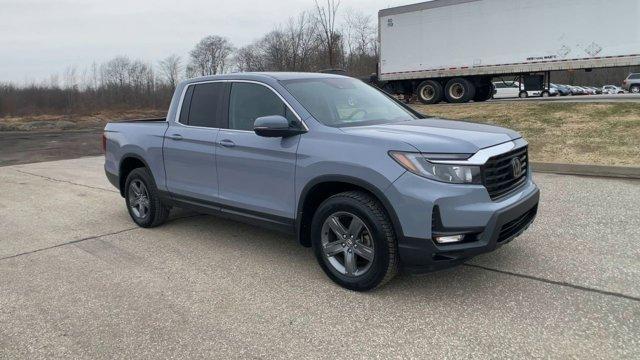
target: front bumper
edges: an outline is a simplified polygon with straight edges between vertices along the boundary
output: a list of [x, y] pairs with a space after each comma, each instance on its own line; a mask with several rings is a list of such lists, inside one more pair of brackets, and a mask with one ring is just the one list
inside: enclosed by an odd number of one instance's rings
[[479, 254], [490, 252], [520, 236], [530, 225], [534, 220], [537, 214], [539, 199], [539, 190], [537, 189], [518, 202], [495, 213], [481, 232], [477, 234], [474, 241], [466, 243], [446, 245], [439, 245], [430, 239], [406, 237], [399, 242], [399, 255], [404, 268], [410, 272], [417, 273], [434, 271], [443, 269], [460, 264]]
[[[540, 194], [539, 190], [529, 175], [527, 182], [508, 196], [497, 201], [491, 200], [484, 186], [459, 185], [438, 183], [407, 173], [398, 179], [386, 192], [396, 211], [403, 232], [398, 237], [398, 249], [402, 266], [410, 272], [430, 272], [450, 267], [461, 263], [479, 254], [490, 252], [511, 241], [528, 228], [536, 216]], [[465, 242], [445, 245], [439, 244], [432, 240], [435, 235], [468, 234]]]

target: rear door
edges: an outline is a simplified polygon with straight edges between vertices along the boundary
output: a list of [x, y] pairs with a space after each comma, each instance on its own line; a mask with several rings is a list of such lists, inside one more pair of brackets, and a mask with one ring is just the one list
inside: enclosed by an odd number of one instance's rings
[[264, 84], [249, 82], [233, 82], [230, 90], [229, 101], [228, 128], [219, 130], [216, 153], [220, 195], [220, 200], [223, 210], [253, 215], [261, 219], [281, 223], [291, 222], [295, 213], [295, 193], [294, 186], [296, 155], [300, 135], [286, 138], [269, 138], [257, 136], [253, 130], [254, 119], [262, 116], [281, 115], [286, 117], [297, 126], [303, 126], [297, 117], [274, 90]]
[[221, 124], [226, 122], [226, 103], [228, 84], [224, 82], [210, 82], [190, 85], [185, 91], [180, 110], [177, 123], [172, 123], [165, 135], [164, 150], [164, 157], [167, 185], [169, 191], [175, 198], [195, 202], [216, 202], [218, 195], [218, 188], [217, 171], [215, 161], [215, 143]]

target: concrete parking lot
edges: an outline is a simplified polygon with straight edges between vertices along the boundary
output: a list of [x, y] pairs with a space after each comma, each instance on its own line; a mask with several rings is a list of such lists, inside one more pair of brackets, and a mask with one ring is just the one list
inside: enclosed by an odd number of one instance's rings
[[317, 266], [311, 251], [298, 246], [292, 237], [217, 218], [176, 210], [169, 224], [153, 230], [136, 228], [128, 217], [121, 197], [104, 179], [101, 157], [0, 167], [0, 358], [364, 358], [531, 358], [639, 358], [640, 347], [640, 182], [634, 181], [537, 174], [535, 178], [543, 193], [538, 220], [526, 234], [494, 253], [481, 256], [458, 268], [421, 276], [402, 275], [382, 289], [368, 293], [349, 292], [331, 283]]

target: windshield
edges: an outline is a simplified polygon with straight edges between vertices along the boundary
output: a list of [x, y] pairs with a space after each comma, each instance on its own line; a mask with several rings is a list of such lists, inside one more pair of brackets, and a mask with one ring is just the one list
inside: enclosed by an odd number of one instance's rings
[[359, 80], [348, 78], [312, 78], [308, 79], [301, 79], [289, 80], [281, 82], [290, 93], [319, 121], [328, 126], [336, 127], [357, 126], [390, 123], [416, 119], [416, 117], [407, 110], [379, 91]]

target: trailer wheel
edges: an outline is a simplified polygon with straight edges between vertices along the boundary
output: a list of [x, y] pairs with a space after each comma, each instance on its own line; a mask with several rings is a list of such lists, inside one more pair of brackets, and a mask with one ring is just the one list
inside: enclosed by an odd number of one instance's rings
[[487, 101], [493, 97], [494, 93], [493, 94], [494, 90], [493, 84], [485, 84], [485, 85], [477, 87], [475, 96], [473, 100], [476, 102], [482, 102]]
[[550, 97], [550, 93], [547, 91], [543, 91], [541, 95], [541, 97], [545, 98]]
[[416, 91], [418, 99], [421, 103], [426, 104], [437, 104], [442, 100], [443, 96], [443, 89], [441, 84], [436, 81], [430, 80], [426, 80], [419, 84]]
[[527, 98], [528, 96], [528, 92], [526, 91], [521, 91], [519, 95], [520, 98]]
[[453, 103], [465, 103], [469, 101], [475, 97], [476, 90], [475, 85], [466, 79], [462, 78], [455, 78], [448, 81], [445, 87], [445, 97], [448, 102]]

